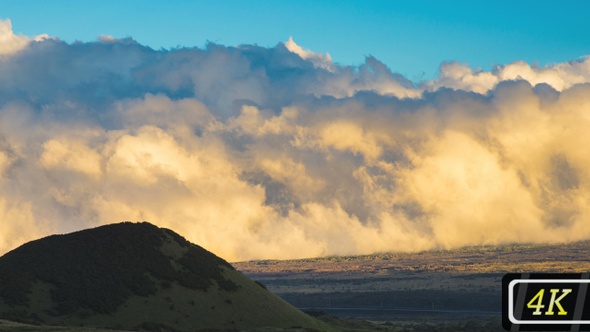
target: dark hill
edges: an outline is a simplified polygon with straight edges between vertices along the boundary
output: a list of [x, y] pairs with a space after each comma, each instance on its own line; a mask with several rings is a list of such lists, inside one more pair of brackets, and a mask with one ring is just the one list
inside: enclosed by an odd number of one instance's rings
[[229, 263], [200, 247], [192, 244], [171, 230], [159, 228], [148, 223], [127, 223], [99, 227], [64, 235], [54, 235], [28, 243], [0, 257], [0, 315], [35, 321], [45, 324], [78, 325], [119, 328], [170, 329], [181, 330], [274, 327], [319, 327], [318, 322], [294, 308], [234, 269]]

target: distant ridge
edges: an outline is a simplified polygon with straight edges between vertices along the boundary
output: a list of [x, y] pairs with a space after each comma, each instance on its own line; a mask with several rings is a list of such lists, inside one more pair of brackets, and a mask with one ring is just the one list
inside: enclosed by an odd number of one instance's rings
[[189, 331], [209, 329], [276, 327], [320, 327], [321, 323], [299, 311], [237, 271], [227, 262], [204, 249], [189, 242], [171, 230], [160, 228], [148, 223], [124, 223], [108, 225], [64, 235], [54, 235], [27, 243], [0, 258], [0, 316], [49, 324], [156, 330], [164, 327], [169, 330]]

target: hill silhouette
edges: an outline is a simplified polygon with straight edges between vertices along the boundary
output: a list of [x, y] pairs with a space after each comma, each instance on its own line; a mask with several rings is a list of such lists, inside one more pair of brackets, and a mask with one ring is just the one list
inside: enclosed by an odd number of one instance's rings
[[151, 330], [184, 330], [302, 326], [318, 328], [322, 324], [293, 307], [237, 271], [227, 262], [170, 230], [157, 227], [148, 223], [123, 223], [108, 225], [64, 235], [54, 235], [30, 242], [0, 257], [0, 316], [51, 324]]

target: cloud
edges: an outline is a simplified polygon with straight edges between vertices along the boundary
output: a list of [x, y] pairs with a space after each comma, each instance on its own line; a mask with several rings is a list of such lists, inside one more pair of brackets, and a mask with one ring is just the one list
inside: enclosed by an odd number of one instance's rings
[[[15, 35], [12, 30], [12, 24], [11, 20], [7, 19], [8, 20], [0, 20], [0, 55], [9, 55], [17, 52], [26, 47], [31, 41], [30, 37], [19, 35]], [[47, 34], [43, 34], [33, 38], [32, 41], [41, 41], [45, 39], [49, 38]]]
[[590, 78], [587, 58], [539, 68], [520, 62], [499, 66], [488, 72], [455, 63], [442, 64], [439, 78], [415, 85], [371, 56], [358, 67], [335, 65], [328, 57], [302, 49], [291, 40], [269, 48], [250, 45], [232, 47], [210, 44], [205, 47], [155, 51], [130, 39], [103, 38], [95, 42], [67, 44], [55, 38], [21, 44], [20, 49], [0, 59], [0, 252], [6, 252], [24, 242], [50, 233], [61, 233], [124, 220], [145, 220], [176, 230], [194, 242], [230, 260], [360, 254], [520, 242], [551, 243], [589, 239], [590, 154], [582, 142], [590, 141]]
[[325, 69], [329, 71], [334, 71], [335, 67], [332, 61], [330, 54], [328, 53], [324, 55], [312, 52], [313, 51], [303, 49], [303, 48], [295, 43], [292, 37], [289, 37], [288, 41], [283, 44], [289, 51], [298, 55], [303, 59], [309, 61], [316, 67]]
[[100, 35], [98, 38], [99, 41], [104, 43], [108, 43], [113, 42], [117, 40], [114, 36], [110, 35]]
[[547, 84], [560, 92], [576, 84], [586, 83], [590, 81], [590, 58], [586, 56], [579, 59], [563, 63], [541, 67], [537, 65], [532, 66], [522, 61], [515, 62], [505, 65], [496, 66], [491, 72], [487, 72], [480, 70], [473, 70], [467, 66], [469, 65], [452, 62], [442, 64], [440, 68], [440, 75], [437, 79], [423, 83], [423, 88], [432, 91], [443, 87], [471, 91], [484, 94], [491, 90], [501, 82], [511, 80], [525, 80], [534, 86], [542, 83]]

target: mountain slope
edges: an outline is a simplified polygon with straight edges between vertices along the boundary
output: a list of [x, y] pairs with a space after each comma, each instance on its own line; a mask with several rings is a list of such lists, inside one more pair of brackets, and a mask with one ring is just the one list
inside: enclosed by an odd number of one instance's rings
[[275, 327], [298, 327], [322, 328], [321, 323], [299, 311], [234, 269], [230, 264], [202, 248], [192, 244], [176, 233], [145, 223], [119, 223], [64, 235], [55, 235], [28, 243], [0, 257], [0, 314], [9, 317], [18, 317], [47, 324], [95, 326], [125, 329], [140, 328], [155, 330], [163, 327], [178, 330]]

